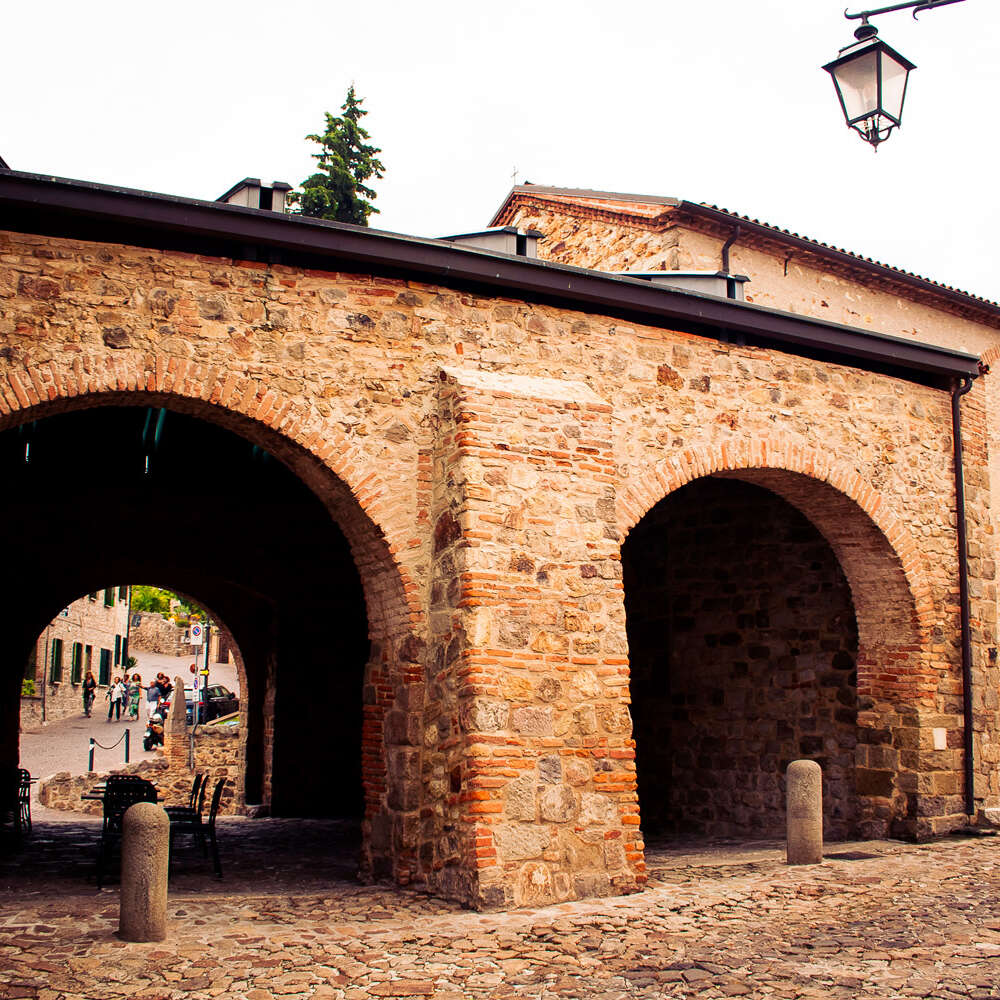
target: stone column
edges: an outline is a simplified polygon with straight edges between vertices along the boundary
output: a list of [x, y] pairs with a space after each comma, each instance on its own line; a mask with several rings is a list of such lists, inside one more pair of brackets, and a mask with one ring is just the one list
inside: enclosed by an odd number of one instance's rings
[[441, 372], [440, 427], [434, 462], [434, 554], [430, 613], [433, 643], [439, 651], [430, 681], [439, 703], [429, 702], [424, 759], [428, 790], [440, 798], [440, 816], [431, 815], [429, 859], [437, 889], [484, 909], [546, 904], [569, 899], [635, 891], [645, 879], [628, 696], [628, 665], [615, 504], [610, 406], [580, 382], [462, 370]]
[[149, 942], [165, 940], [167, 933], [167, 918], [166, 914], [169, 847], [169, 818], [161, 807], [153, 803], [146, 802], [132, 805], [123, 816], [122, 859], [119, 936], [124, 940], [132, 942]]
[[810, 760], [799, 760], [789, 763], [786, 774], [787, 828], [787, 863], [791, 865], [806, 864], [819, 864], [822, 860], [823, 844], [822, 771], [819, 764]]

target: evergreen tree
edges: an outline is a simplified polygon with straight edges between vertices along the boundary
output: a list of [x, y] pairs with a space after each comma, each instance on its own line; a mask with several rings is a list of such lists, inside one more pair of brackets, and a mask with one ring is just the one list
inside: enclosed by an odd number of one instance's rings
[[379, 212], [368, 199], [376, 198], [376, 192], [364, 183], [373, 177], [383, 178], [384, 166], [377, 156], [382, 150], [364, 142], [371, 137], [359, 122], [368, 112], [361, 107], [363, 99], [357, 98], [352, 83], [342, 108], [343, 116], [335, 117], [326, 111], [326, 129], [322, 135], [312, 134], [305, 137], [321, 146], [321, 152], [311, 154], [318, 162], [319, 171], [302, 182], [302, 191], [291, 194], [290, 201], [301, 215], [367, 226], [369, 215]]

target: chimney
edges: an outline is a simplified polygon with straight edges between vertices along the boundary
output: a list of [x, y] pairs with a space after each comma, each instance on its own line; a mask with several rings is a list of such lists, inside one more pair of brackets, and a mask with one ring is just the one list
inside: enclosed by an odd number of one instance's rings
[[537, 258], [537, 241], [544, 238], [544, 234], [536, 230], [524, 230], [511, 226], [493, 228], [457, 235], [442, 237], [443, 240], [461, 245], [531, 258]]
[[280, 213], [285, 213], [286, 192], [292, 190], [292, 186], [284, 182], [275, 181], [269, 186], [264, 186], [259, 178], [245, 178], [215, 200], [218, 202]]

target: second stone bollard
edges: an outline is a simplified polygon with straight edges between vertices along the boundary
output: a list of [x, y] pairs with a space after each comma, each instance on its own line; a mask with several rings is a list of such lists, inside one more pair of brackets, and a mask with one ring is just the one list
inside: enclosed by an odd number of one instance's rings
[[822, 774], [820, 764], [810, 760], [797, 760], [790, 763], [787, 769], [786, 779], [787, 843], [786, 851], [787, 863], [791, 865], [816, 864], [822, 862], [823, 844]]
[[129, 942], [151, 942], [164, 940], [167, 935], [167, 896], [169, 841], [169, 817], [159, 805], [147, 802], [134, 804], [124, 813], [122, 833], [122, 860], [119, 937]]

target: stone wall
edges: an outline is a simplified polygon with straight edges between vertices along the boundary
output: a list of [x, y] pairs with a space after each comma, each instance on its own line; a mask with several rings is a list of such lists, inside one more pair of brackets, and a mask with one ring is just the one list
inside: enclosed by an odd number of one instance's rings
[[[961, 304], [929, 287], [921, 291], [885, 273], [875, 276], [862, 260], [834, 265], [821, 255], [783, 241], [777, 232], [772, 240], [744, 229], [729, 249], [731, 271], [751, 278], [745, 286], [747, 302], [880, 333], [940, 345], [982, 356], [984, 363], [995, 366], [1000, 357], [1000, 323], [993, 308], [977, 309], [974, 300]], [[722, 265], [722, 249], [739, 223], [713, 225], [669, 205], [634, 202], [612, 196], [580, 198], [574, 195], [516, 193], [504, 207], [497, 223], [537, 229], [546, 235], [538, 244], [538, 258], [605, 271], [684, 270], [718, 271]], [[987, 427], [988, 447], [979, 462], [971, 453], [966, 476], [977, 479], [988, 468], [991, 495], [1000, 495], [1000, 375], [993, 373], [983, 379], [988, 412]], [[991, 533], [994, 540], [990, 559], [997, 559], [995, 539], [1000, 538], [1000, 504], [991, 509]]]
[[[38, 800], [41, 805], [61, 811], [81, 813], [100, 816], [102, 812], [102, 802], [94, 800], [83, 800], [80, 796], [90, 791], [110, 774], [126, 774], [138, 776], [153, 781], [162, 789], [167, 778], [167, 763], [163, 757], [141, 761], [106, 771], [97, 771], [74, 775], [69, 772], [59, 772], [40, 781], [38, 788]], [[171, 801], [165, 795], [165, 801]]]
[[[510, 300], [419, 282], [3, 233], [0, 275], [0, 430], [49, 413], [108, 402], [172, 407], [231, 428], [285, 462], [322, 500], [349, 542], [365, 596], [371, 649], [363, 686], [361, 766], [365, 795], [363, 868], [482, 906], [526, 905], [639, 887], [645, 875], [630, 715], [629, 663], [619, 554], [622, 541], [665, 496], [704, 476], [733, 474], [776, 492], [808, 518], [828, 542], [851, 589], [858, 628], [858, 809], [865, 832], [922, 835], [961, 826], [961, 690], [949, 394], [857, 368], [547, 305]], [[981, 381], [965, 399], [969, 519], [979, 551], [972, 561], [976, 724], [982, 736], [977, 787], [985, 802], [1000, 801], [992, 750], [997, 729], [996, 612], [984, 392]], [[266, 803], [273, 789], [274, 713], [284, 675], [279, 656], [256, 654], [246, 693], [264, 762], [260, 783]], [[947, 749], [933, 750], [936, 728], [946, 729]]]
[[137, 612], [132, 615], [130, 638], [131, 650], [188, 658], [191, 654], [191, 645], [184, 640], [188, 630], [161, 614], [153, 612]]
[[227, 779], [219, 810], [221, 815], [239, 815], [243, 813], [242, 784], [243, 761], [240, 745], [239, 726], [213, 726], [199, 727], [195, 745], [195, 768], [188, 767], [188, 749], [181, 740], [175, 745], [176, 753], [159, 753], [156, 759], [142, 761], [104, 772], [91, 772], [81, 775], [60, 772], [41, 781], [37, 795], [42, 805], [58, 810], [100, 815], [103, 809], [100, 802], [81, 799], [81, 795], [102, 781], [110, 774], [131, 774], [146, 778], [156, 783], [161, 803], [167, 805], [183, 805], [187, 803], [194, 778], [197, 773], [205, 773], [209, 782], [205, 803], [206, 818], [216, 782], [221, 778]]
[[623, 547], [639, 787], [646, 833], [743, 837], [781, 837], [785, 829], [784, 775], [789, 761], [805, 757], [819, 761], [823, 769], [824, 834], [831, 839], [856, 835], [855, 747], [857, 742], [856, 625], [848, 585], [828, 543], [801, 513], [773, 494], [747, 483], [699, 480], [671, 494], [653, 509]]

